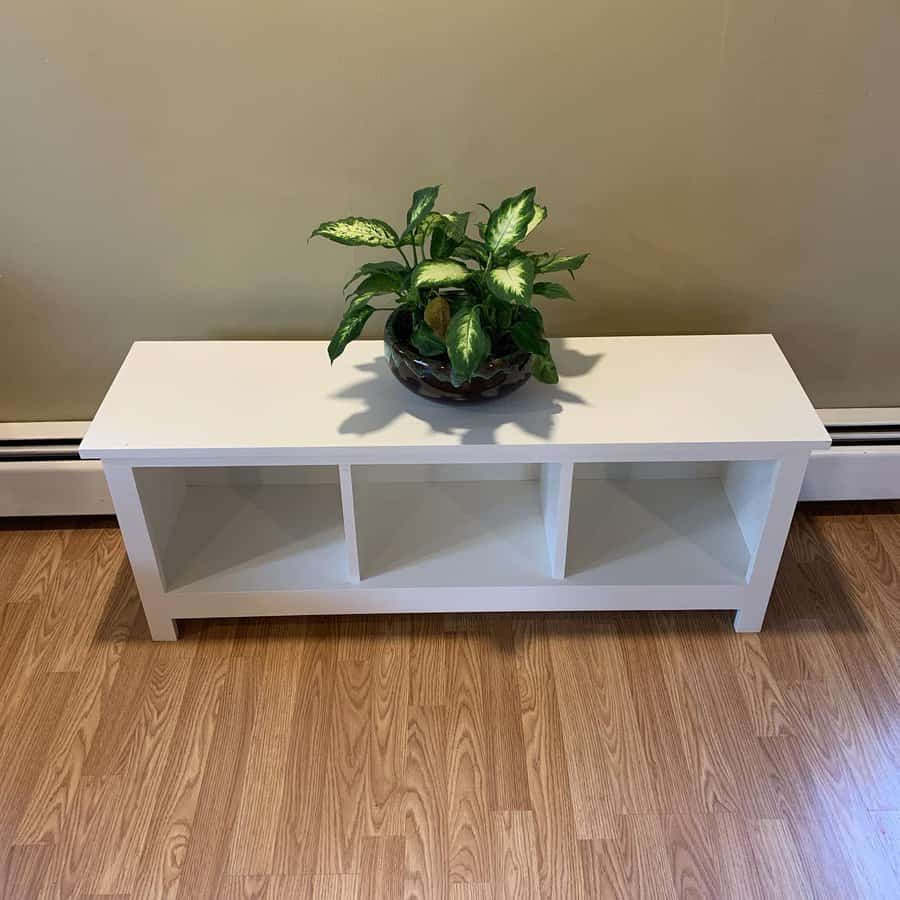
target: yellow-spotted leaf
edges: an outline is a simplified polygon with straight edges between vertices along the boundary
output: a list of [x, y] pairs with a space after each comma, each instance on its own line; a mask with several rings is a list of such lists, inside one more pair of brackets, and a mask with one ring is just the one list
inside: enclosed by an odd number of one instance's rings
[[426, 306], [423, 315], [424, 320], [432, 330], [439, 338], [444, 339], [450, 320], [450, 305], [446, 298], [442, 296], [438, 296], [431, 299]]
[[530, 222], [528, 224], [526, 230], [526, 236], [530, 234], [536, 228], [547, 218], [548, 212], [547, 207], [538, 204], [534, 204], [534, 212]]
[[398, 247], [399, 237], [391, 226], [378, 219], [349, 217], [344, 219], [322, 223], [312, 232], [311, 236], [321, 236], [333, 241], [350, 246], [379, 246], [391, 248]]
[[462, 284], [471, 275], [471, 271], [462, 264], [451, 260], [429, 260], [421, 263], [413, 270], [411, 283], [414, 288], [429, 287], [436, 287]]
[[491, 269], [487, 274], [487, 281], [490, 291], [498, 298], [506, 301], [525, 304], [529, 302], [531, 297], [535, 271], [534, 264], [530, 258], [523, 256], [517, 256], [511, 260], [507, 266]]
[[505, 199], [491, 214], [485, 229], [484, 239], [489, 249], [495, 256], [513, 247], [525, 237], [528, 227], [534, 215], [534, 202], [535, 188], [530, 188], [523, 191], [517, 196]]

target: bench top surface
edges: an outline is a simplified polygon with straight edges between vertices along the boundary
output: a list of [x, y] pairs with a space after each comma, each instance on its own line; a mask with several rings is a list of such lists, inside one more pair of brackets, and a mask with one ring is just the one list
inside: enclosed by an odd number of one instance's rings
[[108, 459], [232, 459], [248, 463], [279, 455], [339, 460], [366, 459], [390, 447], [431, 451], [463, 446], [482, 453], [487, 446], [540, 449], [541, 444], [564, 450], [630, 451], [644, 446], [648, 453], [705, 445], [706, 454], [720, 447], [724, 457], [743, 446], [792, 445], [811, 448], [828, 446], [829, 436], [773, 337], [765, 334], [571, 338], [552, 341], [561, 381], [553, 387], [532, 380], [516, 393], [484, 404], [442, 405], [412, 394], [391, 376], [383, 357], [381, 341], [357, 341], [331, 367], [322, 341], [138, 341], [132, 346], [81, 444], [82, 457]]

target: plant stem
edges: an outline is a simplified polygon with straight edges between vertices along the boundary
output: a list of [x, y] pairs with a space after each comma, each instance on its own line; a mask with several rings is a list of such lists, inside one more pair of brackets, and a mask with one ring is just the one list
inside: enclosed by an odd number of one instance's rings
[[415, 234], [412, 237], [412, 242], [411, 246], [412, 248], [413, 258], [415, 265], [418, 265], [418, 259], [415, 242]]
[[403, 252], [402, 248], [399, 246], [397, 246], [396, 249], [403, 259], [408, 270], [412, 268], [409, 263], [409, 261]]

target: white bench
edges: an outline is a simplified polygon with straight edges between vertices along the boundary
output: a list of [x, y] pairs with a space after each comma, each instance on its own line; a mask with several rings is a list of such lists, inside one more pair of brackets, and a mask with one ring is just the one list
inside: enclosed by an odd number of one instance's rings
[[219, 616], [428, 611], [734, 609], [736, 630], [759, 631], [810, 452], [830, 444], [827, 433], [771, 335], [569, 338], [553, 342], [562, 379], [556, 387], [531, 382], [514, 395], [481, 405], [443, 405], [412, 395], [390, 376], [378, 341], [354, 342], [332, 367], [321, 342], [135, 342], [81, 444], [81, 456], [102, 461], [153, 639], [176, 639], [175, 619]]

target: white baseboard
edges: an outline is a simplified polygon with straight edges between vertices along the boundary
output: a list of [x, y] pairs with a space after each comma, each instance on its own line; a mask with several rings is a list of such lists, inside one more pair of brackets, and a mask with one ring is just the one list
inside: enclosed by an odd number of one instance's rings
[[104, 515], [113, 513], [113, 507], [100, 461], [64, 460], [60, 461], [40, 461], [6, 462], [0, 464], [0, 516]]
[[867, 447], [863, 446], [839, 446], [820, 451], [814, 451], [809, 463], [800, 496], [801, 501], [900, 499], [900, 446]]

